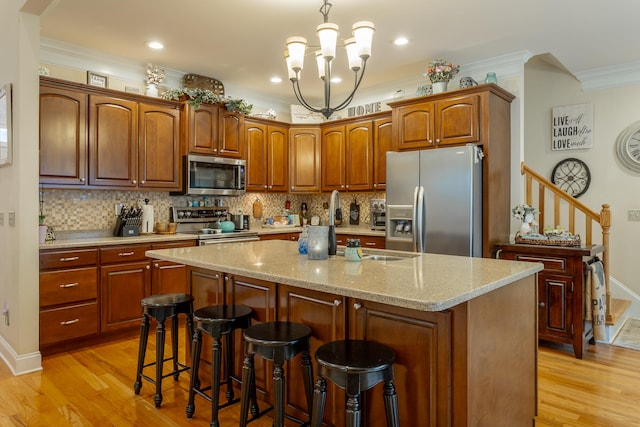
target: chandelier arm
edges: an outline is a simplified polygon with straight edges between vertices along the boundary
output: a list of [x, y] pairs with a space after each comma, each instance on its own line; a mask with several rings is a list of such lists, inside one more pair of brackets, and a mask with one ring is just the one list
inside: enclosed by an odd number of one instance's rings
[[337, 111], [345, 108], [352, 100], [359, 86], [362, 81], [365, 71], [366, 67], [366, 59], [363, 63], [362, 68], [358, 76], [358, 71], [355, 71], [355, 83], [354, 88], [350, 94], [343, 102], [333, 109], [333, 110]]
[[303, 97], [300, 90], [299, 85], [299, 80], [297, 79], [291, 79], [294, 92], [295, 95], [299, 103], [309, 110], [316, 113], [320, 113], [323, 111], [321, 110], [311, 106]]
[[331, 68], [329, 60], [325, 59], [325, 75], [323, 79], [324, 81], [324, 87], [325, 109], [327, 111], [332, 110], [330, 106], [331, 92]]

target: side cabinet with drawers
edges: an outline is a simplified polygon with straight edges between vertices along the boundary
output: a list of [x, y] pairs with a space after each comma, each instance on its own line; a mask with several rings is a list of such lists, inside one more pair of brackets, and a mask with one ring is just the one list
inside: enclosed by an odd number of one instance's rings
[[195, 240], [182, 241], [112, 245], [88, 248], [54, 249], [43, 250], [40, 254], [40, 348], [49, 354], [63, 348], [80, 346], [90, 338], [101, 338], [108, 333], [124, 330], [134, 330], [139, 327], [142, 314], [140, 299], [152, 294], [172, 292], [187, 292], [187, 266], [165, 261], [152, 260], [146, 257], [145, 252], [150, 249], [157, 249], [194, 246]]
[[584, 297], [586, 286], [591, 286], [586, 281], [587, 263], [593, 260], [595, 256], [603, 251], [604, 247], [600, 245], [593, 245], [589, 247], [569, 247], [517, 244], [498, 244], [499, 257], [503, 259], [532, 262], [542, 262], [545, 269], [538, 273], [538, 339], [572, 345], [576, 357], [581, 360], [587, 339], [593, 342], [593, 328], [586, 328], [584, 319], [585, 301]]
[[63, 250], [44, 253], [40, 255], [40, 346], [45, 347], [63, 341], [99, 334], [98, 283], [98, 249], [84, 249], [82, 250]]

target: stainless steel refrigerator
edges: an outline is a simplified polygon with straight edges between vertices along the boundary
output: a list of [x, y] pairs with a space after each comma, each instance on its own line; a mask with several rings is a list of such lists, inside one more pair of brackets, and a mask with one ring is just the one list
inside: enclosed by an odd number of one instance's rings
[[482, 162], [483, 154], [481, 148], [473, 144], [463, 146], [404, 152], [387, 152], [386, 201], [386, 248], [408, 251], [482, 257]]

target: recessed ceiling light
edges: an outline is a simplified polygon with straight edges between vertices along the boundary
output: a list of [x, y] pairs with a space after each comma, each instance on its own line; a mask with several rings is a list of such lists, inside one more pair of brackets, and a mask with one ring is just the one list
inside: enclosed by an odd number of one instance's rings
[[400, 46], [408, 44], [408, 39], [404, 37], [400, 37], [396, 39], [395, 39], [393, 43], [396, 45]]
[[145, 44], [150, 48], [155, 50], [159, 50], [164, 48], [163, 44], [161, 42], [157, 41], [149, 41]]
[[269, 80], [273, 83], [281, 83], [282, 81], [283, 80], [279, 77], [273, 77]]

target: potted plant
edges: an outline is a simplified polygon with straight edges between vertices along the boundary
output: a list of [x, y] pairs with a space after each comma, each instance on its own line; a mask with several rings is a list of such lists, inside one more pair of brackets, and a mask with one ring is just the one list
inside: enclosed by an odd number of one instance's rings
[[448, 82], [456, 76], [460, 69], [460, 65], [455, 65], [442, 59], [434, 59], [429, 65], [425, 74], [424, 74], [432, 83], [433, 93], [437, 93], [446, 91]]
[[216, 94], [210, 90], [195, 88], [182, 88], [171, 88], [166, 90], [161, 96], [164, 99], [178, 101], [185, 101], [191, 106], [197, 109], [202, 104], [215, 104], [219, 103], [224, 104], [226, 109], [229, 111], [238, 111], [249, 115], [253, 106], [242, 99], [236, 99], [229, 97], [224, 97]]
[[156, 97], [158, 96], [158, 91], [157, 86], [164, 81], [165, 77], [165, 71], [152, 64], [148, 64], [146, 73], [147, 75], [147, 80], [146, 82], [147, 86], [146, 95]]

